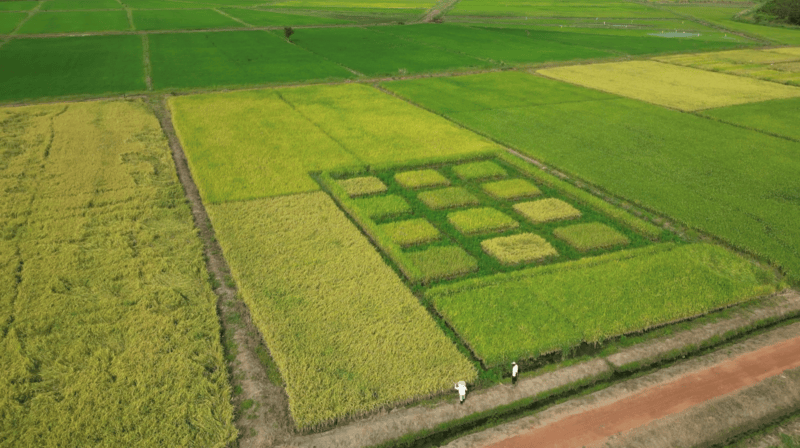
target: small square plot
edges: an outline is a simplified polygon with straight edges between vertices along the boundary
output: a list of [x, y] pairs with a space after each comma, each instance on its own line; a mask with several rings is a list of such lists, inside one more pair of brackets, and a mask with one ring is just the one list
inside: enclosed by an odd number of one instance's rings
[[508, 200], [536, 196], [541, 194], [541, 190], [530, 182], [524, 179], [509, 179], [493, 182], [485, 183], [481, 185], [482, 189], [488, 194], [498, 199], [504, 199]]
[[522, 215], [534, 224], [539, 223], [559, 220], [580, 218], [581, 212], [565, 202], [554, 198], [548, 198], [534, 201], [519, 203], [513, 206], [514, 210]]
[[629, 244], [629, 239], [624, 235], [610, 227], [600, 223], [586, 223], [557, 228], [553, 231], [553, 235], [581, 251], [610, 247]]
[[440, 186], [446, 186], [450, 185], [450, 181], [438, 172], [432, 169], [424, 169], [420, 170], [408, 171], [395, 174], [394, 178], [403, 187], [412, 189], [433, 187]]
[[531, 233], [523, 233], [506, 237], [501, 237], [485, 240], [481, 242], [481, 246], [484, 251], [495, 258], [502, 263], [507, 265], [511, 265], [541, 260], [545, 258], [558, 255], [558, 253], [548, 242], [538, 235]]
[[429, 222], [423, 218], [414, 219], [382, 224], [378, 226], [393, 242], [403, 247], [431, 242], [439, 239], [441, 235], [439, 231]]
[[463, 188], [459, 187], [451, 187], [419, 193], [417, 197], [421, 201], [431, 209], [436, 210], [451, 208], [456, 208], [466, 206], [479, 204], [479, 200], [473, 195]]
[[457, 176], [466, 181], [507, 177], [507, 172], [501, 167], [495, 163], [490, 161], [483, 161], [481, 162], [473, 162], [454, 166], [453, 170]]
[[339, 183], [351, 198], [385, 192], [387, 190], [387, 186], [379, 179], [373, 176], [365, 176], [339, 181]]
[[365, 212], [371, 219], [380, 219], [411, 212], [411, 208], [404, 198], [396, 195], [387, 195], [383, 196], [360, 198], [354, 199], [356, 206]]
[[461, 248], [457, 246], [445, 246], [443, 247], [433, 247], [420, 251], [406, 253], [408, 258], [415, 267], [420, 270], [423, 276], [423, 282], [427, 283], [434, 280], [439, 280], [458, 276], [478, 270], [478, 261]]
[[495, 232], [499, 232], [518, 227], [519, 225], [515, 220], [503, 213], [495, 209], [488, 207], [484, 207], [455, 212], [448, 213], [447, 218], [450, 223], [461, 233], [467, 235]]

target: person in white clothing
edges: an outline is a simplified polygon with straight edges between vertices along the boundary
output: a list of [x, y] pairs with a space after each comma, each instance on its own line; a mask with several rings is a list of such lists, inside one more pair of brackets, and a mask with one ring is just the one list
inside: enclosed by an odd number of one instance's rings
[[512, 381], [512, 385], [515, 385], [517, 381], [518, 377], [518, 370], [519, 370], [518, 366], [516, 362], [512, 362], [512, 368], [511, 373]]
[[455, 388], [459, 393], [460, 399], [460, 405], [464, 403], [467, 390], [466, 383], [463, 381], [458, 381], [460, 382], [456, 383]]

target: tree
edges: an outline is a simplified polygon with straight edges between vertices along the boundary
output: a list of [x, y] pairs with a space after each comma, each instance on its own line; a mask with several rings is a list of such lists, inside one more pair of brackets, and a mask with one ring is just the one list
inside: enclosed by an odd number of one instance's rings
[[293, 31], [292, 27], [284, 27], [284, 34], [286, 39], [289, 40], [291, 35], [294, 34], [294, 29]]

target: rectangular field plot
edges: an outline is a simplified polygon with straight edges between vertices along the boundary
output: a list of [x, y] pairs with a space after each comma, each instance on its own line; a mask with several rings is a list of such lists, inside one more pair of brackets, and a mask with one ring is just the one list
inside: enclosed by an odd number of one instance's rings
[[[527, 89], [520, 87], [517, 73], [470, 76], [470, 82], [459, 89], [446, 78], [382, 83], [384, 87], [436, 112], [447, 114], [451, 119], [535, 158], [576, 176], [613, 194], [655, 210], [692, 227], [716, 236], [736, 247], [757, 255], [778, 266], [795, 281], [800, 279], [800, 257], [795, 249], [800, 243], [800, 205], [796, 200], [800, 185], [800, 162], [797, 157], [797, 143], [734, 126], [627, 99], [574, 102], [569, 99], [588, 90], [529, 75]], [[564, 102], [519, 107], [501, 105], [514, 103], [509, 99], [500, 102], [490, 96], [482, 97], [474, 93], [482, 89], [480, 80], [486, 88], [521, 102], [527, 101], [527, 92], [552, 89], [564, 90]], [[786, 105], [785, 120], [790, 120], [792, 105]], [[497, 79], [507, 75], [512, 79], [507, 84]]]
[[541, 70], [537, 72], [548, 77], [680, 110], [689, 111], [783, 98], [800, 97], [800, 88], [779, 85], [758, 80], [722, 74], [650, 61], [631, 61], [626, 62], [563, 67]]
[[318, 29], [297, 29], [291, 40], [299, 46], [352, 69], [360, 73], [371, 76], [387, 75], [491, 67], [490, 63], [458, 53], [451, 52], [435, 47], [397, 38], [396, 36], [364, 28], [323, 28]]
[[726, 73], [795, 85], [800, 85], [800, 54], [789, 51], [755, 50], [735, 50], [723, 52], [669, 56], [654, 58], [661, 62], [693, 67], [718, 72]]
[[723, 6], [691, 5], [676, 5], [674, 6], [667, 6], [668, 9], [680, 15], [689, 15], [722, 27], [749, 35], [757, 36], [780, 44], [789, 45], [800, 45], [800, 34], [794, 29], [781, 27], [753, 24], [734, 20], [734, 16], [746, 8], [734, 5]]
[[32, 1], [6, 1], [0, 2], [0, 11], [27, 11], [32, 9], [40, 2], [30, 0]]
[[137, 30], [175, 30], [190, 29], [239, 28], [244, 27], [244, 25], [213, 10], [207, 9], [201, 10], [182, 10], [178, 11], [162, 10], [134, 10], [132, 13], [134, 25]]
[[40, 12], [31, 17], [20, 29], [17, 33], [24, 34], [67, 33], [109, 31], [126, 31], [131, 29], [125, 11], [70, 11], [68, 12]]
[[[370, 170], [370, 175], [381, 180], [388, 190], [365, 198], [352, 199], [342, 185], [354, 175], [348, 174], [335, 181], [336, 173], [324, 173], [319, 178], [325, 188], [397, 266], [410, 283], [427, 285], [461, 276], [486, 276], [541, 264], [556, 263], [624, 248], [622, 242], [585, 247], [580, 247], [558, 236], [560, 229], [578, 224], [599, 226], [636, 247], [646, 246], [655, 241], [673, 240], [674, 236], [521, 161], [499, 153], [495, 158], [479, 161], [464, 159], [449, 163], [439, 163], [426, 167], [448, 181], [448, 187], [430, 186], [421, 189], [405, 186], [397, 181], [397, 175], [407, 172], [409, 168]], [[511, 197], [499, 198], [487, 193], [485, 186], [498, 183], [490, 177], [465, 178], [464, 172], [476, 173], [475, 167], [485, 168], [490, 166], [496, 167], [489, 174], [504, 173], [507, 182], [522, 182], [537, 189], [538, 195], [535, 199]], [[409, 217], [423, 218], [443, 237], [428, 241], [420, 241], [413, 247], [401, 249], [402, 244], [392, 230], [409, 222]], [[403, 207], [400, 212], [379, 214], [374, 211], [377, 205], [386, 204], [385, 209], [396, 202]], [[397, 205], [390, 210], [401, 210]], [[546, 207], [551, 203], [557, 207]]]
[[568, 1], [564, 2], [517, 0], [499, 2], [492, 0], [460, 0], [448, 14], [454, 16], [529, 17], [615, 17], [641, 18], [660, 17], [674, 17], [673, 14], [640, 4], [617, 2]]
[[507, 33], [498, 33], [478, 28], [471, 28], [455, 25], [424, 24], [392, 27], [381, 27], [378, 31], [417, 41], [423, 44], [427, 43], [452, 52], [460, 52], [481, 59], [507, 63], [529, 63], [594, 58], [611, 56], [609, 52], [577, 46], [531, 39], [524, 36]]
[[431, 8], [436, 4], [436, 0], [293, 0], [289, 1], [278, 1], [271, 6], [288, 6], [311, 9], [326, 8], [362, 8], [377, 9], [381, 8], [392, 9], [402, 8], [407, 9], [421, 9], [423, 10]]
[[32, 98], [87, 94], [115, 93], [145, 90], [144, 72], [142, 58], [142, 41], [139, 36], [126, 35], [122, 36], [101, 36], [34, 39], [14, 39], [0, 48], [0, 66], [4, 67], [0, 72], [0, 101], [17, 100]]
[[129, 8], [134, 10], [141, 9], [145, 10], [150, 9], [206, 9], [209, 7], [206, 3], [181, 2], [169, 0], [123, 0], [122, 2]]
[[157, 34], [149, 36], [153, 84], [155, 88], [186, 88], [261, 84], [321, 79], [343, 79], [355, 76], [349, 71], [286, 42], [281, 38], [263, 31], [234, 31], [230, 32]]
[[224, 12], [249, 24], [258, 27], [281, 26], [315, 25], [336, 24], [341, 24], [352, 23], [352, 21], [325, 17], [294, 14], [288, 14], [270, 11], [266, 11], [240, 8], [225, 8]]
[[473, 381], [477, 376], [474, 368], [441, 331], [418, 301], [329, 197], [320, 192], [258, 200], [209, 205], [208, 209], [218, 238], [255, 324], [260, 330], [285, 381], [290, 410], [295, 423], [301, 429], [312, 428], [352, 415], [450, 390], [457, 380]]
[[88, 10], [111, 9], [122, 9], [122, 5], [114, 0], [46, 0], [41, 8], [42, 11], [61, 10]]
[[11, 13], [0, 12], [0, 34], [7, 34], [12, 32], [18, 25], [27, 15], [26, 13], [19, 13], [9, 12]]
[[798, 126], [798, 117], [800, 117], [800, 98], [778, 100], [706, 110], [701, 112], [702, 115], [710, 117], [726, 122], [735, 124], [743, 127], [755, 129], [767, 133], [781, 136], [800, 141], [800, 126]]
[[99, 440], [110, 446], [226, 446], [236, 440], [227, 370], [220, 339], [220, 325], [199, 239], [165, 138], [153, 112], [141, 101], [83, 102], [0, 109], [0, 140], [5, 148], [0, 165], [0, 183], [17, 200], [5, 202], [8, 192], [0, 196], [0, 323], [0, 356], [6, 368], [0, 369], [0, 437], [7, 446], [49, 446], [56, 440], [64, 446], [97, 446]]
[[444, 119], [367, 86], [348, 85], [344, 86], [314, 86], [275, 90], [177, 97], [170, 100], [176, 125], [204, 201], [219, 202], [310, 191], [319, 189], [307, 172], [415, 159], [423, 157], [445, 157], [496, 150], [498, 146], [483, 138], [461, 129]]
[[563, 264], [540, 267], [432, 288], [424, 295], [486, 365], [493, 366], [536, 357], [551, 352], [569, 348], [584, 342], [592, 343], [623, 334], [640, 331], [661, 323], [689, 317], [770, 293], [775, 289], [775, 280], [768, 272], [756, 267], [744, 259], [718, 246], [699, 244], [676, 246], [667, 244], [584, 259]]

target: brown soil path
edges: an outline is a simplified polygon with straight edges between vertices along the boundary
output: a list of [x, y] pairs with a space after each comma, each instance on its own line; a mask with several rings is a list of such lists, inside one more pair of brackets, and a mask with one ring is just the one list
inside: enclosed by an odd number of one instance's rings
[[755, 384], [790, 369], [800, 367], [800, 336], [789, 340], [748, 353], [705, 370], [684, 376], [669, 383], [651, 388], [611, 404], [591, 410], [533, 430], [526, 434], [509, 438], [489, 446], [495, 448], [531, 446], [564, 447], [568, 448], [602, 444], [608, 437], [646, 424], [652, 421], [681, 411], [708, 400]]

